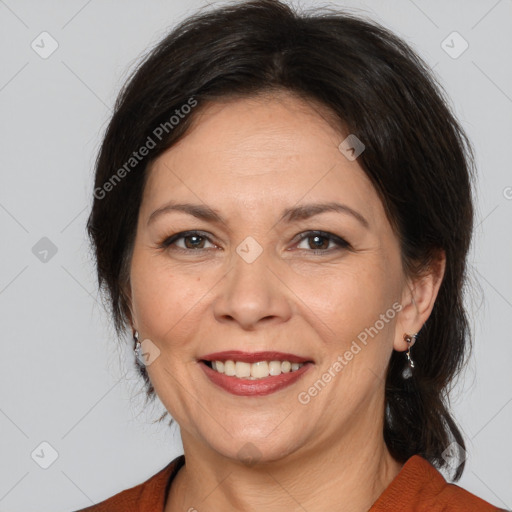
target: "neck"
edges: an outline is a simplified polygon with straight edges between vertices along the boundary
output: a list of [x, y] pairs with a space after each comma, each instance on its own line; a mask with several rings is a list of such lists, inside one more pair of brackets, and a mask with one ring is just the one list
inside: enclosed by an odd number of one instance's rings
[[317, 445], [306, 453], [295, 453], [280, 460], [247, 466], [207, 449], [185, 434], [182, 439], [187, 463], [177, 474], [171, 488], [166, 510], [177, 510], [211, 512], [221, 510], [244, 511], [250, 512], [264, 510], [270, 512], [286, 510], [317, 512], [334, 509], [340, 512], [367, 512], [401, 469], [401, 465], [392, 458], [381, 436], [360, 437], [346, 442], [321, 446]]

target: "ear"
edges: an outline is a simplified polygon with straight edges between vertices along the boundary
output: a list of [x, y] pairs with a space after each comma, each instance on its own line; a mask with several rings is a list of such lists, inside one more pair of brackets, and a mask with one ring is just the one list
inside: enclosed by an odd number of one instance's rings
[[133, 312], [132, 301], [132, 296], [130, 282], [121, 285], [121, 293], [124, 300], [127, 306], [127, 312], [126, 312], [128, 320], [133, 332], [138, 331], [136, 324], [135, 316]]
[[409, 348], [403, 337], [406, 334], [414, 334], [418, 332], [430, 316], [444, 276], [446, 265], [446, 256], [444, 250], [440, 249], [435, 260], [431, 263], [430, 267], [419, 276], [407, 279], [403, 290], [401, 303], [402, 308], [397, 318], [394, 343], [394, 349], [397, 351], [405, 351]]

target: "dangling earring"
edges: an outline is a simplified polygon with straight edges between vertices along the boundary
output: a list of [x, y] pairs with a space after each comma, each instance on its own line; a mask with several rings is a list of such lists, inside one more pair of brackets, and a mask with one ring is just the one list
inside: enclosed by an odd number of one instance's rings
[[142, 353], [141, 344], [139, 340], [139, 336], [138, 331], [134, 331], [133, 334], [133, 338], [135, 342], [135, 346], [134, 351], [136, 357], [139, 362], [143, 363], [143, 357]]
[[412, 369], [415, 365], [411, 357], [411, 348], [414, 344], [417, 338], [418, 333], [410, 335], [405, 333], [403, 337], [408, 345], [408, 349], [406, 355], [409, 365], [403, 370], [402, 375], [404, 379], [409, 379], [412, 375]]

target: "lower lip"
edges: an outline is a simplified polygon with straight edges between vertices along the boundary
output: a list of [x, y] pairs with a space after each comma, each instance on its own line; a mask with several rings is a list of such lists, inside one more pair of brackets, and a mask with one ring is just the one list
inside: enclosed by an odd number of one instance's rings
[[201, 361], [199, 364], [206, 375], [213, 383], [232, 394], [239, 396], [264, 396], [275, 392], [293, 384], [305, 374], [313, 363], [304, 363], [302, 367], [292, 372], [282, 373], [277, 376], [271, 376], [255, 380], [244, 379], [219, 373], [211, 368]]

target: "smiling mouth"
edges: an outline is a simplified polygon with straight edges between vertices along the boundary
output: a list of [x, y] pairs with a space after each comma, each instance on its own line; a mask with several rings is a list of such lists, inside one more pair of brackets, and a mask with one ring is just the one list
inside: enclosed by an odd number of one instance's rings
[[248, 352], [236, 350], [228, 350], [204, 355], [199, 358], [198, 362], [206, 377], [215, 385], [233, 395], [251, 397], [262, 397], [273, 393], [292, 385], [303, 377], [315, 365], [314, 361], [309, 358], [290, 353], [271, 351]]
[[214, 361], [204, 360], [200, 361], [216, 372], [231, 377], [235, 377], [239, 379], [254, 380], [264, 379], [270, 376], [277, 376], [288, 373], [292, 373], [300, 369], [306, 363], [302, 362], [291, 362], [287, 360], [268, 360], [258, 361], [253, 363], [228, 359], [224, 361], [218, 360]]

